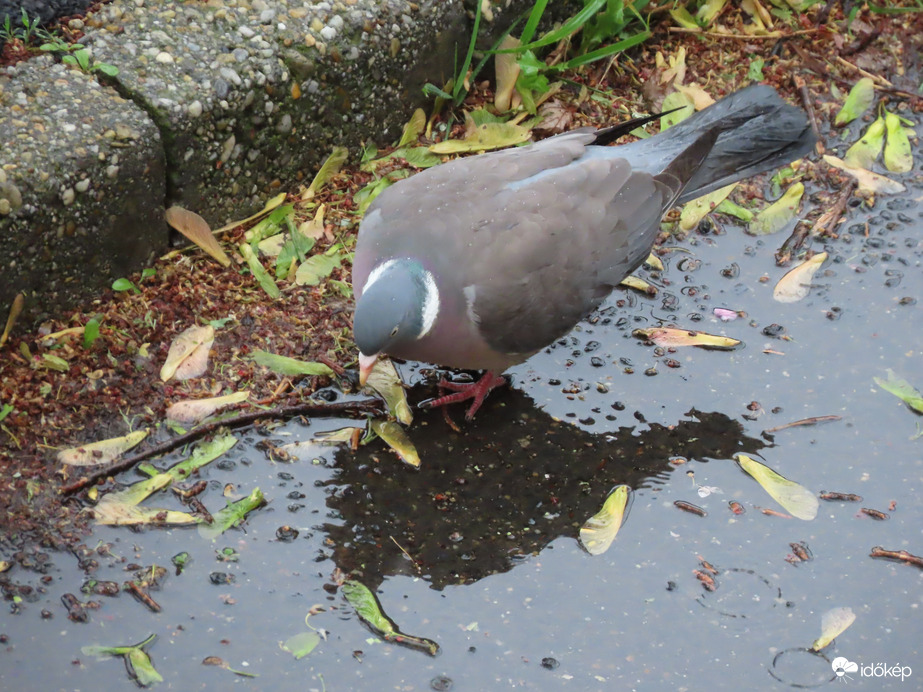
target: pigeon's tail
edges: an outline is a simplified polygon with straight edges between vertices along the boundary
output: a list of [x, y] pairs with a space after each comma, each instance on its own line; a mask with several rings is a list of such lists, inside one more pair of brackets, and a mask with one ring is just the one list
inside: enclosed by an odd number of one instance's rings
[[675, 126], [677, 134], [694, 141], [703, 130], [719, 129], [720, 133], [711, 151], [687, 184], [679, 199], [680, 203], [692, 199], [739, 180], [783, 165], [803, 156], [812, 150], [816, 140], [806, 114], [799, 108], [786, 104], [770, 86], [753, 86], [732, 94]]
[[[786, 104], [772, 87], [755, 85], [736, 92], [684, 120], [660, 135], [619, 147], [620, 151], [632, 164], [654, 174], [669, 170], [687, 181], [676, 202], [682, 203], [747, 177], [781, 166], [805, 155], [814, 148], [815, 138], [805, 113], [799, 108]], [[688, 150], [700, 148], [704, 136], [710, 133], [718, 134], [703, 161], [700, 155], [686, 156]], [[685, 174], [675, 169], [690, 157], [694, 162]], [[636, 149], [629, 156], [626, 147]]]

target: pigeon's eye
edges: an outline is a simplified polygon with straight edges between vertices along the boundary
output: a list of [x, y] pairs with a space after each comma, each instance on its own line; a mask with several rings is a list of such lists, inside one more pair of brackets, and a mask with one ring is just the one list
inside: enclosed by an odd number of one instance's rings
[[391, 330], [390, 334], [390, 338], [393, 338], [398, 334], [399, 328], [398, 324]]

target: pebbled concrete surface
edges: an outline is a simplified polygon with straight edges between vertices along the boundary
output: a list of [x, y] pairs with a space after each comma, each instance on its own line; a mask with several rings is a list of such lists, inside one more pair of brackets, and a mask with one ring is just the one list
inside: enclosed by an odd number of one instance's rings
[[[290, 0], [212, 0], [202, 3], [177, 3], [160, 0], [117, 0], [86, 16], [84, 44], [94, 64], [109, 63], [120, 70], [115, 78], [64, 67], [46, 55], [0, 72], [0, 239], [9, 250], [0, 265], [0, 318], [5, 318], [17, 293], [26, 294], [26, 323], [82, 304], [117, 278], [137, 270], [167, 246], [169, 232], [161, 217], [164, 207], [179, 203], [217, 225], [248, 215], [280, 190], [310, 178], [334, 145], [347, 145], [354, 153], [365, 140], [384, 145], [397, 138], [409, 113], [424, 100], [420, 89], [426, 81], [445, 82], [465, 53], [471, 29], [472, 3], [465, 0], [335, 0], [331, 3]], [[531, 0], [493, 3], [481, 31], [487, 37], [531, 5]]]
[[81, 71], [68, 69], [46, 56], [14, 66], [0, 80], [0, 238], [5, 249], [0, 264], [0, 308], [4, 319], [15, 294], [22, 292], [35, 312], [54, 312], [79, 303], [121, 273], [140, 267], [166, 245], [168, 234], [162, 220], [165, 185], [164, 153], [158, 128], [139, 108]]

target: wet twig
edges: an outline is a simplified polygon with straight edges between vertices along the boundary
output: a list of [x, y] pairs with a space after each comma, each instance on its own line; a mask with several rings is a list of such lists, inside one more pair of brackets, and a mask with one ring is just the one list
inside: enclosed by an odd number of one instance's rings
[[134, 455], [105, 465], [59, 489], [59, 494], [68, 495], [77, 492], [103, 479], [126, 470], [149, 458], [167, 453], [201, 438], [221, 428], [236, 428], [249, 425], [259, 420], [286, 419], [304, 415], [326, 416], [353, 413], [381, 414], [383, 410], [383, 402], [378, 397], [356, 401], [347, 401], [328, 403], [314, 401], [266, 410], [250, 411], [231, 418], [207, 424]]
[[818, 126], [811, 96], [804, 79], [799, 76], [795, 75], [793, 79], [796, 86], [799, 90], [803, 105], [807, 113], [812, 130], [816, 138], [815, 152], [819, 155], [825, 154], [825, 148], [821, 134]]
[[759, 40], [763, 39], [782, 40], [795, 36], [806, 35], [812, 34], [822, 30], [820, 27], [816, 28], [799, 30], [783, 33], [773, 33], [762, 35], [757, 35], [726, 33], [704, 31], [697, 29], [682, 27], [670, 26], [667, 32], [674, 33], [683, 33], [694, 34], [706, 37], [713, 38], [743, 40]]
[[807, 418], [771, 428], [764, 430], [764, 433], [773, 433], [794, 427], [815, 425], [821, 423], [841, 420], [843, 416], [835, 415], [826, 415]]
[[847, 67], [872, 80], [877, 85], [890, 89], [894, 89], [893, 83], [883, 77], [871, 73], [853, 64], [839, 56], [834, 56], [835, 60], [845, 67]]
[[818, 218], [811, 230], [811, 235], [825, 235], [833, 238], [837, 238], [837, 234], [832, 230], [844, 212], [849, 199], [852, 195], [857, 186], [857, 181], [851, 178], [840, 192], [836, 201], [832, 207]]
[[912, 554], [905, 550], [889, 550], [879, 546], [874, 546], [870, 552], [870, 557], [877, 558], [883, 558], [902, 561], [908, 564], [923, 568], [923, 557]]
[[782, 266], [788, 263], [794, 254], [798, 252], [807, 237], [810, 235], [811, 227], [809, 223], [805, 221], [800, 221], [796, 226], [791, 235], [789, 236], [775, 253], [775, 259], [777, 266]]

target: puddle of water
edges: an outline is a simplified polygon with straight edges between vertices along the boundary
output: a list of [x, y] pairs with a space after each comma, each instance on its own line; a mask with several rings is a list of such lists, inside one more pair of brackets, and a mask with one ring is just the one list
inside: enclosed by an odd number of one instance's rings
[[[420, 472], [406, 468], [378, 443], [352, 454], [324, 452], [291, 464], [269, 460], [259, 443], [285, 444], [336, 426], [331, 421], [293, 422], [264, 434], [254, 433], [201, 475], [210, 481], [203, 500], [214, 512], [228, 483], [243, 495], [259, 485], [270, 502], [238, 529], [211, 543], [186, 529], [99, 529], [87, 543], [98, 566], [90, 575], [121, 584], [137, 566], [168, 565], [175, 554], [188, 550], [193, 562], [152, 594], [163, 610], [154, 614], [124, 592], [116, 598], [80, 594], [85, 575], [72, 555], [49, 553], [49, 563], [3, 574], [6, 600], [0, 615], [0, 689], [131, 689], [121, 660], [97, 661], [79, 652], [84, 644], [131, 644], [157, 633], [150, 655], [170, 686], [186, 689], [438, 689], [764, 689], [840, 685], [830, 664], [839, 656], [860, 664], [853, 681], [880, 689], [908, 690], [923, 673], [919, 631], [920, 569], [867, 557], [874, 545], [923, 553], [923, 452], [914, 435], [921, 420], [872, 381], [889, 367], [921, 388], [921, 303], [923, 295], [923, 182], [918, 178], [905, 197], [880, 200], [872, 212], [854, 211], [839, 240], [819, 243], [831, 256], [806, 300], [786, 306], [771, 300], [772, 286], [784, 273], [771, 258], [782, 237], [750, 238], [733, 227], [683, 243], [694, 254], [668, 253], [656, 298], [620, 292], [569, 336], [513, 371], [514, 389], [493, 394], [474, 422], [457, 435], [435, 414], [420, 414], [409, 432], [424, 461]], [[758, 456], [778, 472], [810, 489], [860, 494], [862, 502], [823, 502], [814, 522], [765, 515], [760, 508], [782, 509], [731, 460], [738, 451]], [[379, 640], [366, 629], [333, 586], [335, 570], [351, 573], [377, 592], [387, 613], [405, 632], [437, 640], [442, 650], [437, 658]], [[593, 558], [577, 547], [576, 532], [618, 482], [635, 489], [631, 514], [608, 553]], [[631, 336], [631, 330], [665, 322], [740, 338], [746, 346], [732, 353], [686, 349], [661, 353]], [[820, 634], [821, 614], [837, 606], [851, 606], [858, 619], [821, 657], [805, 651]], [[309, 656], [297, 662], [278, 645], [311, 625], [326, 636]], [[84, 625], [67, 621], [60, 598], [67, 592], [101, 604]], [[910, 665], [916, 677], [862, 679], [862, 664]], [[821, 414], [843, 416], [838, 422], [765, 433], [768, 428]], [[201, 663], [208, 655], [260, 676], [252, 681]], [[725, 324], [713, 316], [715, 306], [744, 311], [748, 316]], [[794, 565], [785, 560], [800, 541], [814, 558]], [[696, 575], [704, 560], [715, 568], [713, 592]], [[880, 522], [858, 513], [861, 506], [883, 510], [891, 518]], [[704, 518], [675, 508], [678, 499], [706, 510]], [[217, 559], [224, 546], [238, 553], [233, 563]], [[407, 380], [421, 379], [416, 366], [404, 367]], [[411, 393], [418, 401], [432, 392], [420, 386]], [[728, 506], [733, 500], [747, 510], [738, 516]], [[315, 603], [326, 609], [304, 622]]]

